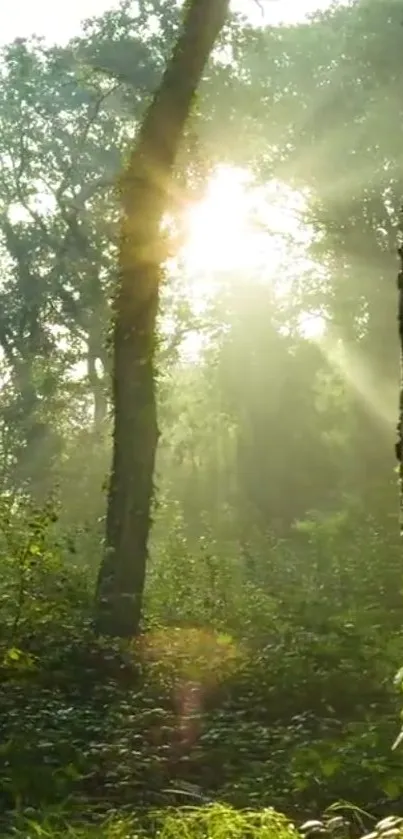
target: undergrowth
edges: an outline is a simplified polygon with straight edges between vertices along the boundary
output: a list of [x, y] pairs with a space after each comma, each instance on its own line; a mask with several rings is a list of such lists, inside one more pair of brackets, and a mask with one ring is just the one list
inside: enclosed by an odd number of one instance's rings
[[216, 805], [211, 807], [197, 808], [188, 808], [150, 813], [143, 820], [133, 817], [112, 817], [104, 820], [103, 824], [89, 825], [63, 826], [51, 819], [45, 819], [41, 823], [27, 818], [15, 825], [12, 833], [14, 837], [29, 839], [90, 839], [157, 839], [223, 839], [255, 839], [291, 839], [298, 836], [296, 829], [286, 818], [270, 809], [258, 812], [250, 811], [240, 812], [227, 807]]
[[[122, 814], [144, 812], [178, 803], [164, 793], [173, 784], [194, 784], [210, 799], [226, 806], [206, 811], [204, 819], [218, 813], [215, 837], [231, 817], [231, 836], [251, 813], [285, 812], [297, 823], [321, 813], [336, 800], [350, 800], [378, 817], [397, 810], [403, 791], [403, 762], [401, 749], [390, 750], [398, 732], [399, 698], [392, 679], [403, 657], [400, 622], [391, 608], [382, 624], [375, 621], [373, 612], [343, 603], [325, 576], [320, 598], [287, 585], [269, 593], [255, 582], [244, 586], [242, 608], [233, 610], [231, 627], [224, 620], [219, 601], [203, 627], [196, 607], [193, 627], [179, 616], [169, 622], [169, 589], [162, 574], [151, 575], [153, 611], [147, 611], [142, 638], [128, 645], [94, 637], [91, 621], [91, 573], [70, 554], [67, 542], [57, 531], [57, 517], [50, 511], [4, 517], [0, 560], [4, 582], [0, 587], [0, 822], [3, 832], [30, 813], [32, 835], [47, 835], [43, 815], [66, 804], [69, 827], [80, 832], [83, 813], [90, 832], [104, 822], [104, 831], [136, 830]], [[175, 573], [175, 555], [165, 556], [166, 568]], [[165, 837], [174, 817], [170, 811], [164, 822]], [[298, 574], [288, 548], [289, 573]], [[377, 573], [372, 566], [369, 582], [373, 588]], [[190, 811], [183, 823], [189, 837]]]

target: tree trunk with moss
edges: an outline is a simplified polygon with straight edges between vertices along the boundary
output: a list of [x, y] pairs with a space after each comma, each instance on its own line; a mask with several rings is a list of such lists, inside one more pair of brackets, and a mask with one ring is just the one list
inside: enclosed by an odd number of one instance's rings
[[154, 466], [158, 437], [155, 384], [155, 359], [156, 325], [163, 254], [161, 224], [165, 212], [169, 207], [173, 169], [195, 94], [214, 44], [224, 24], [230, 0], [189, 0], [186, 4], [182, 30], [160, 85], [147, 112], [121, 180], [121, 200], [122, 208], [118, 284], [115, 303], [113, 349], [114, 353], [113, 386], [114, 416], [114, 436], [113, 459], [108, 501], [105, 552], [99, 573], [96, 597], [96, 624], [99, 634], [130, 638], [139, 632], [147, 559], [147, 545], [151, 522]]

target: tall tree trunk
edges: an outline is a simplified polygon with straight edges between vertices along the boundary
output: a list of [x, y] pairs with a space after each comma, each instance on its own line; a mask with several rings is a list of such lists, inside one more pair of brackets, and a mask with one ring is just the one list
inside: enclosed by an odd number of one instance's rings
[[161, 222], [169, 203], [172, 186], [172, 172], [194, 96], [213, 46], [224, 24], [230, 0], [188, 0], [185, 4], [185, 14], [182, 31], [160, 85], [147, 112], [121, 180], [122, 213], [119, 260], [119, 276], [115, 307], [113, 391], [114, 409], [114, 446], [106, 525], [106, 548], [99, 572], [96, 599], [96, 625], [101, 634], [130, 638], [139, 631], [146, 569], [148, 536], [150, 531], [154, 465], [158, 436], [155, 389], [155, 338], [163, 248]]

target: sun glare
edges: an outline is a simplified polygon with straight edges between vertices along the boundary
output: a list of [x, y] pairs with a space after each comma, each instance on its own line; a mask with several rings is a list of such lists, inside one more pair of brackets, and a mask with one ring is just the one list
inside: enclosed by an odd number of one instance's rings
[[185, 223], [185, 245], [181, 254], [185, 270], [197, 291], [202, 295], [218, 286], [222, 275], [235, 277], [249, 282], [257, 279], [269, 283], [281, 297], [291, 291], [293, 279], [313, 264], [307, 255], [307, 246], [313, 237], [312, 229], [303, 221], [307, 201], [306, 196], [295, 192], [284, 184], [274, 180], [263, 186], [257, 186], [248, 172], [227, 166], [220, 166], [210, 180], [203, 200], [187, 209]]
[[[195, 310], [202, 312], [208, 300], [216, 295], [223, 278], [247, 283], [258, 282], [269, 283], [277, 296], [284, 298], [292, 292], [293, 284], [308, 268], [311, 273], [313, 265], [306, 248], [312, 239], [313, 231], [305, 222], [307, 197], [274, 180], [263, 186], [256, 186], [250, 173], [228, 166], [220, 166], [209, 182], [203, 199], [187, 209], [185, 220], [185, 244], [181, 254], [181, 260], [187, 279], [190, 297]], [[318, 313], [307, 313], [300, 318], [300, 333], [309, 340], [321, 341], [326, 329], [325, 319]], [[195, 333], [188, 337], [183, 353], [191, 360], [197, 358], [202, 348], [204, 337]]]
[[286, 257], [291, 243], [293, 250], [307, 240], [307, 228], [301, 225], [300, 214], [305, 197], [296, 194], [284, 185], [274, 181], [264, 187], [256, 187], [249, 173], [226, 165], [218, 168], [208, 185], [204, 199], [187, 210], [186, 227], [186, 244], [182, 254], [186, 269], [190, 275], [212, 280], [222, 274], [236, 273], [238, 277], [243, 274], [247, 280], [260, 274], [273, 281], [279, 278], [280, 268]]
[[230, 168], [221, 168], [210, 181], [204, 199], [188, 211], [186, 223], [187, 240], [184, 252], [186, 266], [190, 273], [204, 274], [217, 273], [248, 268], [254, 237], [250, 222], [250, 212], [248, 204], [247, 185], [248, 179], [246, 175]]

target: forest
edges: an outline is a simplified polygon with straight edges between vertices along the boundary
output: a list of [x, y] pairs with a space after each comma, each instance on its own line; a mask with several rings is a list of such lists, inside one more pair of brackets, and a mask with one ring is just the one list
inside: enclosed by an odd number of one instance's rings
[[121, 5], [84, 23], [81, 33], [55, 45], [38, 36], [14, 39], [0, 48], [0, 837], [10, 839], [351, 839], [399, 839], [403, 834], [403, 569], [396, 434], [399, 409], [398, 248], [403, 232], [403, 8], [401, 0], [336, 1], [302, 19], [281, 22], [281, 3], [273, 0], [121, 0]]

